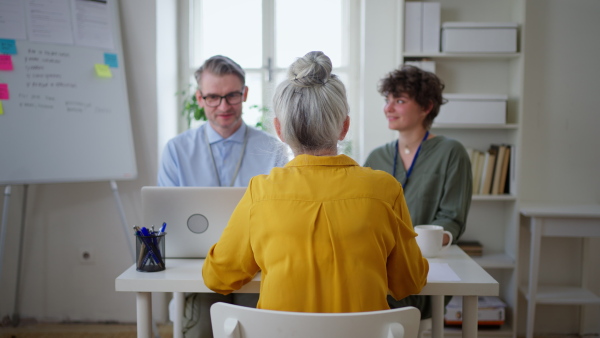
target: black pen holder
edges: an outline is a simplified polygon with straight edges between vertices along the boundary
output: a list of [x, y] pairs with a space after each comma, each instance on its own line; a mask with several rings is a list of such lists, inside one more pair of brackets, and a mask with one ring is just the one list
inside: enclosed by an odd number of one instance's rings
[[146, 236], [136, 234], [136, 270], [142, 272], [153, 272], [165, 270], [165, 260], [164, 256], [165, 248], [165, 233]]

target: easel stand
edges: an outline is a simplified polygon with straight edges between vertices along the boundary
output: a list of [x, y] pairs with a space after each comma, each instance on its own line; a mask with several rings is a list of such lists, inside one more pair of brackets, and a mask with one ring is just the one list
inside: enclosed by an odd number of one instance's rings
[[0, 281], [2, 280], [3, 258], [4, 247], [5, 243], [7, 223], [8, 215], [7, 216], [8, 211], [9, 201], [11, 193], [11, 187], [12, 186], [8, 185], [5, 187], [4, 196], [3, 212], [2, 215], [0, 233]]
[[[20, 322], [19, 300], [20, 290], [20, 282], [22, 262], [22, 254], [24, 243], [25, 220], [27, 207], [27, 202], [28, 184], [24, 184], [24, 188], [21, 212], [21, 221], [17, 269], [15, 298], [13, 315], [11, 319], [11, 323], [15, 328]], [[127, 224], [125, 214], [119, 194], [116, 181], [112, 180], [110, 182], [111, 188], [121, 220], [124, 237], [128, 245], [130, 253], [132, 257], [132, 261], [135, 261], [135, 251], [131, 237], [132, 233]], [[4, 194], [4, 200], [0, 234], [0, 282], [2, 279], [3, 263], [5, 247], [5, 243], [8, 215], [10, 200], [12, 189], [11, 185], [7, 185]], [[156, 338], [160, 338], [156, 323], [152, 318], [152, 329]]]
[[124, 233], [124, 237], [128, 245], [134, 263], [136, 258], [135, 255], [135, 249], [131, 240], [130, 240], [132, 233], [132, 228], [128, 227], [124, 211], [120, 197], [116, 181], [112, 180], [110, 182], [111, 188], [121, 220], [122, 226]]
[[[122, 226], [124, 233], [124, 237], [129, 247], [133, 263], [136, 260], [135, 249], [131, 240], [132, 232], [132, 228], [127, 225], [125, 214], [121, 201], [116, 181], [112, 180], [111, 179], [110, 183], [113, 194], [116, 204], [121, 220]], [[154, 333], [155, 338], [161, 338], [155, 321], [152, 317], [152, 329]]]
[[[24, 188], [21, 212], [21, 223], [18, 255], [17, 260], [17, 267], [16, 286], [13, 315], [11, 319], [11, 324], [16, 327], [20, 322], [19, 305], [20, 285], [20, 281], [22, 261], [22, 257], [24, 234], [25, 224], [26, 208], [28, 188], [28, 184], [24, 184]], [[12, 189], [11, 185], [7, 185], [5, 189], [5, 195], [2, 218], [2, 226], [0, 236], [0, 279], [1, 281], [3, 265], [2, 264], [4, 258], [5, 240], [7, 228], [7, 223], [9, 207], [9, 203]]]

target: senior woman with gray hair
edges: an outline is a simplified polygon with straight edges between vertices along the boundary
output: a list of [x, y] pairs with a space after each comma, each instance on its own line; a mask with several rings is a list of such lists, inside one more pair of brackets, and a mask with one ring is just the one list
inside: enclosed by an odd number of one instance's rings
[[418, 248], [401, 186], [390, 174], [362, 167], [349, 157], [337, 154], [338, 141], [343, 140], [349, 128], [348, 106], [345, 87], [332, 70], [331, 59], [321, 52], [310, 52], [289, 66], [287, 78], [278, 86], [273, 99], [274, 125], [279, 137], [290, 146], [295, 156], [285, 167], [272, 169], [269, 175], [253, 176], [245, 194], [232, 215], [219, 241], [211, 248], [203, 266], [204, 283], [212, 290], [222, 294], [228, 294], [248, 283], [258, 271], [262, 271], [261, 288], [258, 308], [274, 310], [304, 312], [357, 312], [390, 309], [386, 300], [388, 292], [397, 300], [418, 293], [426, 283], [428, 264]]

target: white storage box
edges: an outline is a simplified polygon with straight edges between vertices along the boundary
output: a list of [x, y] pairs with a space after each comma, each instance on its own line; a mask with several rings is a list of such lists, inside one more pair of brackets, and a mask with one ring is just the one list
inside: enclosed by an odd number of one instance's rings
[[444, 94], [443, 97], [449, 101], [440, 107], [440, 111], [437, 117], [435, 118], [434, 123], [439, 124], [506, 124], [506, 110], [508, 97], [504, 95], [463, 94]]
[[500, 53], [504, 52], [509, 53], [517, 51], [517, 29], [518, 25], [515, 23], [481, 23], [459, 22], [446, 22], [442, 24], [442, 51], [448, 53]]
[[408, 1], [405, 5], [404, 36], [404, 52], [409, 53], [439, 53], [440, 47], [441, 2], [430, 2]]
[[[499, 297], [485, 296], [478, 296], [478, 325], [485, 326], [499, 326], [504, 324], [505, 320], [505, 309], [506, 305]], [[446, 325], [462, 325], [462, 296], [453, 296], [453, 297], [446, 307], [446, 312], [444, 317]]]

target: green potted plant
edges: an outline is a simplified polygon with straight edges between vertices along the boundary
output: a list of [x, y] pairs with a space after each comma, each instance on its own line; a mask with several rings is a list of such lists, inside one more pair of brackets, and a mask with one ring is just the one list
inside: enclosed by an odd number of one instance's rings
[[181, 112], [182, 116], [186, 117], [188, 126], [188, 129], [191, 125], [192, 120], [201, 121], [206, 121], [207, 119], [205, 113], [204, 108], [199, 106], [197, 100], [195, 91], [191, 89], [191, 85], [188, 90], [184, 90], [177, 92], [177, 95], [183, 97]]

